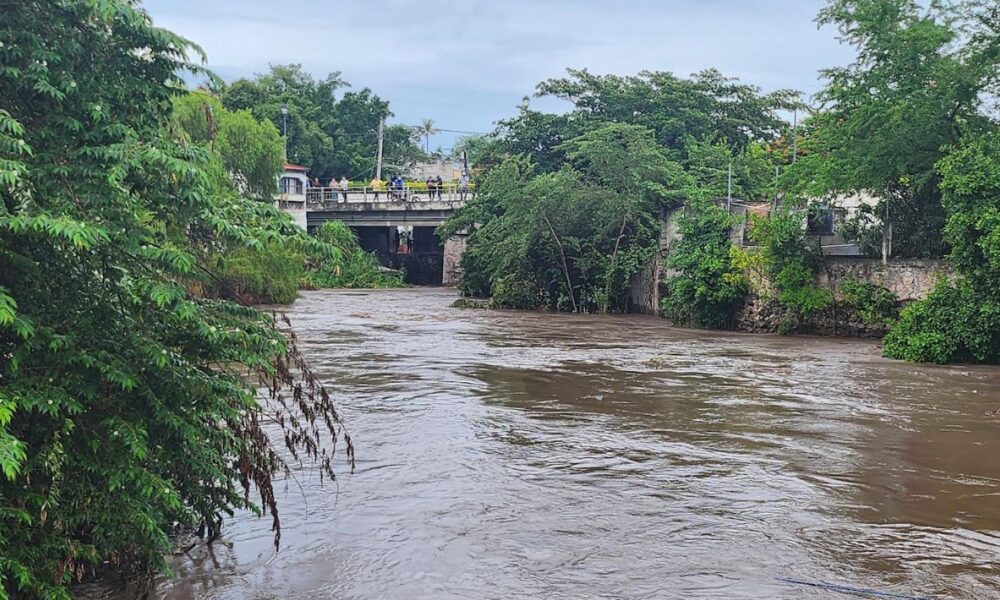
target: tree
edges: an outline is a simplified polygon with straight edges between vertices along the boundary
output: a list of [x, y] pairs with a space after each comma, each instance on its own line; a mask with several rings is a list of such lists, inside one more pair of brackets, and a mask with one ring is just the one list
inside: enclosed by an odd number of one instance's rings
[[[0, 597], [69, 598], [68, 583], [99, 571], [143, 572], [162, 566], [174, 528], [202, 526], [216, 536], [223, 516], [244, 508], [270, 512], [277, 545], [280, 531], [272, 477], [284, 464], [261, 427], [267, 396], [290, 413], [282, 428], [287, 449], [332, 475], [330, 455], [322, 440], [343, 435], [331, 401], [271, 316], [240, 304], [229, 289], [222, 298], [208, 299], [195, 292], [218, 277], [212, 258], [219, 248], [238, 247], [249, 253], [271, 244], [333, 252], [296, 231], [292, 222], [268, 204], [244, 201], [226, 181], [225, 171], [202, 145], [175, 136], [171, 130], [171, 107], [183, 88], [179, 73], [196, 68], [185, 56], [198, 49], [178, 36], [152, 25], [147, 14], [125, 0], [28, 0], [5, 5], [0, 51], [0, 315]], [[294, 386], [294, 402], [284, 393]]]
[[470, 168], [480, 168], [490, 166], [491, 156], [495, 151], [498, 142], [495, 137], [486, 135], [468, 135], [459, 138], [452, 150], [451, 155], [451, 159], [457, 161], [467, 160], [469, 164]]
[[[268, 120], [280, 128], [283, 121], [281, 106], [288, 105], [287, 123], [288, 153], [289, 160], [308, 166], [311, 175], [323, 179], [346, 177], [353, 179], [370, 175], [374, 170], [379, 122], [391, 116], [390, 105], [367, 88], [344, 92], [338, 101], [337, 94], [348, 86], [339, 72], [330, 73], [323, 80], [316, 80], [299, 65], [272, 65], [267, 73], [259, 74], [251, 79], [240, 79], [222, 88], [220, 94], [223, 104], [230, 110], [249, 110], [258, 120]], [[397, 126], [386, 129], [386, 155], [407, 164], [419, 149], [408, 129]]]
[[763, 96], [756, 87], [740, 83], [714, 70], [705, 70], [687, 80], [665, 72], [643, 72], [635, 76], [594, 75], [585, 70], [569, 70], [566, 78], [548, 80], [538, 85], [538, 96], [549, 95], [572, 102], [575, 108], [572, 115], [575, 120], [615, 121], [640, 125], [653, 131], [659, 144], [674, 152], [671, 158], [681, 158], [688, 139], [692, 137], [699, 140], [717, 136], [735, 150], [744, 149], [755, 141], [773, 139], [785, 131], [786, 125], [775, 113], [775, 109], [790, 106], [799, 94], [785, 89]]
[[424, 152], [430, 154], [429, 143], [429, 137], [439, 132], [434, 126], [434, 121], [431, 119], [424, 119], [416, 130], [418, 136], [424, 138]]
[[946, 148], [987, 126], [982, 102], [995, 93], [1000, 54], [997, 50], [998, 7], [993, 3], [971, 1], [919, 3], [912, 0], [831, 0], [819, 17], [819, 23], [838, 27], [843, 41], [858, 48], [857, 59], [849, 66], [824, 70], [827, 85], [818, 96], [824, 110], [817, 118], [811, 135], [804, 139], [804, 158], [788, 170], [794, 191], [813, 197], [866, 190], [883, 199], [871, 216], [880, 232], [886, 213], [892, 225], [895, 256], [941, 256], [948, 251], [942, 232], [945, 218], [936, 164], [945, 156]]
[[661, 207], [680, 204], [687, 196], [691, 182], [679, 164], [669, 160], [648, 129], [630, 125], [609, 124], [568, 141], [557, 150], [568, 158], [559, 171], [534, 176], [535, 166], [522, 156], [499, 165], [485, 174], [475, 198], [440, 229], [443, 237], [463, 228], [473, 228], [464, 260], [463, 288], [467, 293], [491, 295], [497, 305], [529, 309], [544, 304], [561, 310], [595, 312], [625, 311], [628, 307], [627, 288], [632, 276], [653, 260], [658, 229], [657, 218]]
[[694, 178], [699, 187], [711, 198], [723, 198], [729, 195], [731, 182], [732, 197], [743, 200], [767, 200], [773, 197], [775, 191], [774, 182], [774, 160], [760, 144], [756, 143], [736, 153], [720, 138], [710, 138], [703, 140], [689, 138], [685, 148], [687, 157], [684, 163], [687, 170]]
[[177, 98], [174, 104], [174, 119], [179, 129], [185, 133], [192, 142], [204, 144], [219, 156], [221, 163], [244, 196], [267, 202], [272, 201], [277, 191], [277, 180], [283, 168], [284, 158], [283, 142], [276, 127], [268, 121], [258, 122], [247, 109], [234, 112], [224, 108], [219, 100], [205, 93], [196, 92]]
[[898, 323], [885, 339], [886, 356], [914, 361], [946, 363], [951, 362], [1000, 363], [1000, 294], [997, 284], [1000, 279], [1000, 146], [1000, 126], [994, 125], [992, 131], [966, 141], [939, 164], [944, 203], [948, 216], [945, 235], [952, 248], [950, 257], [959, 275], [955, 281], [942, 281], [928, 298], [904, 308]]

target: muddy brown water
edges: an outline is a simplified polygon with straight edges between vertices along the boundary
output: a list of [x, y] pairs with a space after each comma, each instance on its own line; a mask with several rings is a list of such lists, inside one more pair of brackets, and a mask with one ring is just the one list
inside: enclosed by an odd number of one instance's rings
[[602, 317], [452, 309], [454, 293], [437, 288], [391, 291], [306, 293], [288, 310], [306, 354], [337, 397], [357, 445], [358, 471], [332, 486], [304, 469], [281, 492], [282, 549], [274, 553], [268, 520], [241, 514], [227, 524], [221, 544], [176, 560], [176, 578], [159, 581], [153, 597], [233, 599], [320, 598], [841, 598], [842, 593], [785, 581], [823, 582], [918, 597], [1000, 598], [1000, 420], [983, 415], [1000, 407], [1000, 369], [912, 365], [881, 359], [876, 343], [853, 340], [738, 335], [675, 330], [659, 319], [638, 316]]

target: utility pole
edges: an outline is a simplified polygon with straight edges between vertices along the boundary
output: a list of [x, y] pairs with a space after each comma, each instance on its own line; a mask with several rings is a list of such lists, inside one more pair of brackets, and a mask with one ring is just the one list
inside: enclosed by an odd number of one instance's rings
[[282, 121], [282, 135], [284, 142], [285, 161], [288, 162], [287, 141], [287, 116], [289, 111], [287, 103], [282, 103], [281, 107]]
[[792, 144], [793, 154], [792, 161], [793, 163], [797, 162], [797, 107], [793, 109], [793, 137]]
[[377, 159], [375, 178], [381, 181], [382, 177], [383, 148], [384, 140], [384, 128], [385, 120], [384, 117], [379, 120], [377, 148], [377, 154], [376, 161]]
[[732, 200], [732, 179], [733, 175], [732, 160], [730, 160], [728, 169], [727, 192], [727, 212], [731, 212]]
[[774, 194], [772, 204], [773, 208], [777, 209], [778, 205], [779, 191], [779, 187], [780, 167], [777, 165], [775, 165], [774, 178]]
[[882, 262], [884, 266], [888, 266], [888, 262], [891, 257], [892, 247], [892, 224], [890, 220], [889, 205], [889, 195], [887, 192], [884, 199], [885, 205], [885, 213], [883, 230], [882, 251]]

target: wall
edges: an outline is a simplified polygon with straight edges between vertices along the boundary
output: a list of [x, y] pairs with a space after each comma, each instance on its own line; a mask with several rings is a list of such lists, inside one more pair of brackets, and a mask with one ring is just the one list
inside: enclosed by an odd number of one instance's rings
[[[816, 281], [817, 285], [833, 292], [836, 300], [833, 306], [815, 315], [802, 326], [801, 332], [828, 335], [879, 338], [886, 334], [885, 328], [867, 324], [849, 307], [844, 305], [839, 290], [841, 283], [848, 279], [875, 284], [891, 291], [903, 304], [925, 298], [935, 286], [939, 278], [953, 278], [953, 269], [947, 261], [906, 259], [892, 260], [885, 266], [881, 260], [843, 256], [825, 256]], [[632, 279], [630, 292], [634, 312], [656, 314], [659, 310], [659, 294], [648, 289], [652, 281], [664, 282], [675, 274], [663, 267], [669, 254], [671, 242], [679, 239], [673, 218], [663, 220], [661, 234], [661, 258], [656, 273], [644, 271]], [[767, 297], [768, 282], [758, 281], [753, 287], [763, 291], [750, 295], [746, 304], [736, 317], [736, 330], [754, 333], [774, 333], [785, 319], [786, 311], [778, 302]]]
[[823, 288], [837, 287], [845, 278], [868, 282], [887, 288], [902, 302], [908, 302], [925, 298], [941, 277], [951, 278], [954, 274], [948, 261], [938, 260], [890, 260], [887, 266], [878, 259], [870, 259], [837, 257], [827, 257], [817, 282]]
[[279, 203], [279, 209], [291, 216], [295, 224], [303, 230], [307, 230], [307, 211], [305, 210], [304, 203], [301, 207], [293, 206], [296, 203], [286, 202], [284, 203]]
[[[843, 257], [825, 257], [816, 284], [833, 292], [835, 300], [832, 306], [814, 315], [801, 327], [800, 332], [835, 336], [881, 338], [888, 332], [885, 326], [871, 325], [864, 322], [851, 307], [844, 305], [839, 290], [842, 282], [849, 279], [878, 285], [892, 291], [902, 304], [925, 298], [935, 286], [939, 279], [953, 277], [953, 271], [949, 263], [941, 260], [891, 260], [884, 266], [881, 260]], [[787, 311], [775, 300], [753, 293], [737, 316], [736, 328], [741, 331], [755, 333], [774, 333], [785, 318]]]
[[446, 287], [453, 287], [457, 286], [461, 279], [462, 274], [461, 261], [462, 256], [467, 247], [467, 235], [459, 234], [446, 240], [444, 247], [442, 285]]
[[629, 312], [645, 314], [658, 314], [660, 301], [659, 290], [659, 282], [662, 271], [657, 264], [653, 264], [635, 273], [630, 280], [628, 292], [629, 300]]

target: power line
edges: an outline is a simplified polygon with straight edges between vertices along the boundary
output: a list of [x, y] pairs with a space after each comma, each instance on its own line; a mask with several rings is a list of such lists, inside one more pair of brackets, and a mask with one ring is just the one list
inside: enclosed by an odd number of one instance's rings
[[[434, 128], [434, 133], [455, 133], [471, 135], [491, 135], [486, 132], [480, 132], [459, 130], [455, 130], [438, 128]], [[402, 126], [415, 130], [419, 130], [423, 128], [422, 126], [404, 125]]]

